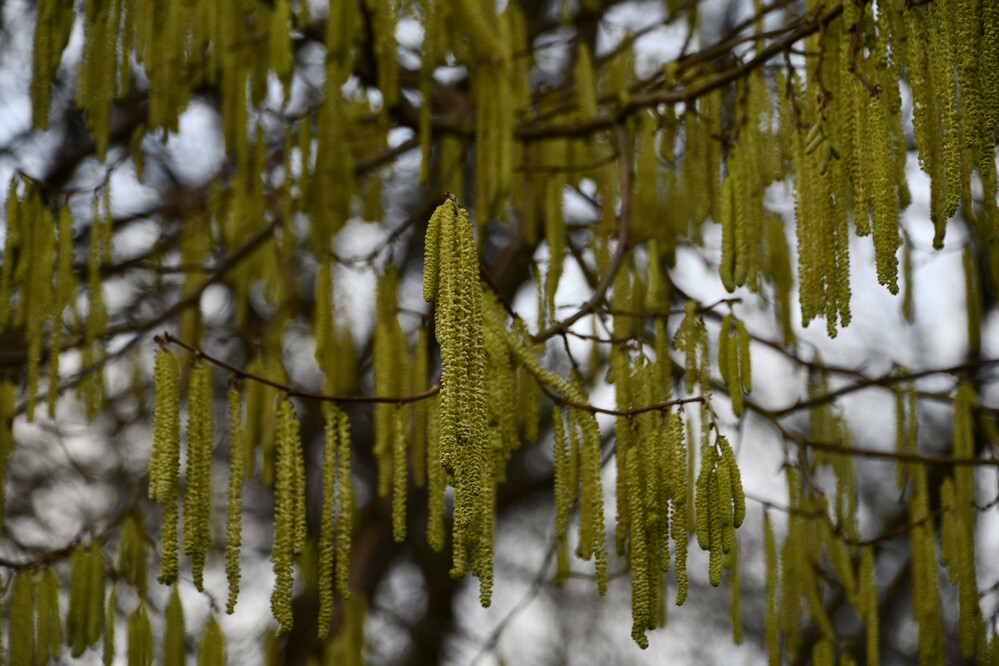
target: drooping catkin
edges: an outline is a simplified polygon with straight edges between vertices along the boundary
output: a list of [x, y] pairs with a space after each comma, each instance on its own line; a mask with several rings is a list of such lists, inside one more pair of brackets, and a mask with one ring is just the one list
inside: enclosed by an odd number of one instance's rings
[[113, 666], [115, 651], [115, 624], [117, 613], [117, 585], [115, 582], [112, 586], [109, 594], [105, 612], [105, 628], [103, 644], [102, 658], [103, 666]]
[[87, 647], [93, 645], [100, 639], [104, 617], [104, 588], [105, 572], [103, 556], [100, 542], [96, 540], [86, 547], [76, 547], [70, 558], [70, 583], [69, 606], [66, 623], [66, 642], [71, 648], [74, 657], [79, 657]]
[[177, 550], [177, 539], [180, 454], [180, 394], [179, 365], [175, 356], [162, 348], [156, 355], [154, 375], [156, 405], [154, 410], [153, 441], [149, 464], [149, 497], [164, 507], [161, 531], [161, 571], [159, 581], [164, 584], [169, 584], [176, 580], [178, 573]]
[[9, 597], [7, 610], [10, 623], [9, 630], [11, 638], [9, 647], [8, 658], [11, 665], [22, 665], [27, 666], [33, 663], [33, 653], [35, 645], [34, 585], [31, 572], [22, 569], [18, 571], [14, 577], [11, 592]]
[[568, 448], [566, 438], [564, 418], [561, 407], [557, 406], [552, 410], [554, 456], [555, 529], [558, 536], [563, 536], [571, 518], [572, 501], [568, 478]]
[[777, 594], [778, 580], [777, 553], [773, 529], [769, 513], [764, 513], [764, 553], [766, 574], [765, 591], [766, 604], [765, 627], [766, 644], [768, 652], [769, 666], [780, 666], [781, 661], [780, 642], [777, 612]]
[[186, 482], [184, 500], [184, 551], [191, 561], [194, 584], [200, 592], [203, 588], [203, 573], [207, 551], [210, 544], [211, 488], [211, 465], [213, 432], [212, 417], [211, 374], [208, 363], [200, 363], [191, 370], [188, 403]]
[[[952, 508], [943, 515], [941, 542], [942, 558], [949, 569], [952, 581], [957, 585], [960, 611], [959, 645], [963, 654], [970, 657], [975, 655], [977, 639], [984, 631], [977, 589], [977, 576], [975, 562], [975, 530], [976, 514], [974, 473], [970, 466], [954, 466], [952, 483], [950, 478], [945, 479], [941, 487], [941, 503]], [[975, 437], [971, 406], [977, 398], [972, 384], [967, 381], [960, 381], [954, 401], [953, 452], [954, 457], [967, 459], [975, 456]]]
[[35, 621], [37, 634], [35, 645], [35, 663], [46, 664], [52, 659], [57, 659], [62, 649], [62, 630], [59, 603], [59, 583], [54, 572], [47, 567], [41, 574], [41, 578], [35, 583]]
[[332, 620], [333, 606], [334, 566], [335, 557], [337, 500], [336, 492], [338, 461], [338, 428], [339, 410], [333, 403], [323, 403], [324, 418], [323, 489], [319, 550], [319, 597], [318, 630], [320, 639], [326, 638]]
[[[593, 413], [574, 407], [570, 412], [570, 422], [580, 429], [581, 433], [579, 469], [581, 493], [580, 498], [580, 541], [578, 554], [585, 559], [593, 559], [598, 594], [605, 595], [607, 591], [607, 554], [601, 474], [601, 440], [599, 426]], [[585, 403], [585, 395], [579, 396]]]
[[228, 391], [228, 410], [230, 430], [230, 459], [227, 494], [227, 528], [225, 554], [225, 567], [228, 583], [228, 597], [225, 611], [230, 614], [234, 611], [239, 592], [240, 566], [242, 499], [242, 488], [244, 473], [244, 444], [240, 394], [234, 387]]
[[145, 547], [146, 540], [141, 517], [134, 512], [130, 512], [123, 518], [117, 563], [117, 575], [135, 586], [140, 595], [145, 595], [147, 587], [147, 568]]
[[626, 457], [629, 470], [628, 479], [629, 504], [632, 517], [628, 556], [631, 569], [632, 615], [632, 638], [643, 649], [648, 648], [648, 639], [645, 633], [651, 613], [647, 545], [645, 538], [644, 504], [641, 500], [635, 501], [636, 496], [641, 498], [641, 482], [639, 457], [637, 448], [633, 447], [628, 450]]
[[183, 666], [186, 662], [186, 652], [187, 648], [184, 617], [184, 613], [176, 583], [175, 583], [166, 607], [161, 662], [165, 666]]
[[213, 614], [209, 614], [198, 649], [197, 666], [224, 666], [226, 662], [225, 638]]
[[146, 609], [144, 601], [140, 601], [139, 605], [128, 618], [128, 640], [127, 653], [129, 666], [151, 666], [154, 658], [154, 640], [152, 630]]
[[[410, 449], [409, 463], [412, 468], [413, 483], [418, 489], [426, 486], [427, 472], [427, 458], [428, 400], [421, 400], [412, 405], [413, 421], [413, 437]], [[426, 390], [430, 370], [428, 333], [426, 328], [419, 328], [413, 356], [413, 373], [411, 379], [411, 393], [415, 394]]]
[[436, 553], [443, 550], [445, 538], [444, 525], [444, 495], [446, 483], [446, 472], [440, 462], [439, 446], [440, 434], [440, 395], [432, 397], [428, 404], [427, 462], [428, 488], [428, 512], [427, 535], [428, 544]]
[[681, 412], [677, 410], [670, 418], [668, 437], [670, 452], [670, 483], [672, 498], [672, 504], [670, 514], [670, 533], [674, 541], [674, 552], [677, 587], [675, 602], [677, 606], [682, 605], [686, 599], [688, 588], [687, 559], [688, 551], [688, 529], [687, 522], [688, 500], [688, 454], [683, 420]]
[[393, 537], [395, 541], [401, 543], [406, 539], [406, 499], [408, 480], [407, 449], [407, 431], [403, 419], [404, 409], [402, 405], [396, 405], [393, 417], [393, 429], [392, 452], [393, 467], [392, 490], [392, 511]]
[[866, 656], [868, 665], [880, 663], [880, 631], [878, 597], [872, 548], [865, 548], [861, 554], [860, 566], [858, 578], [858, 609], [861, 613], [865, 621], [866, 631]]
[[[439, 242], [437, 261], [426, 264], [438, 266], [438, 278], [424, 274], [424, 296], [436, 296], [436, 335], [440, 344], [442, 364], [439, 453], [439, 464], [452, 473], [455, 490], [454, 531], [455, 553], [459, 560], [465, 539], [457, 536], [474, 525], [480, 506], [478, 501], [487, 449], [487, 399], [482, 297], [478, 276], [478, 258], [471, 225], [466, 212], [450, 197], [434, 212], [430, 229], [439, 224]], [[433, 240], [428, 230], [428, 251], [433, 252]]]
[[29, 278], [21, 285], [21, 296], [25, 303], [25, 335], [28, 345], [26, 376], [26, 396], [25, 415], [29, 422], [33, 420], [39, 380], [39, 370], [42, 355], [43, 327], [47, 320], [53, 299], [52, 287], [53, 259], [55, 248], [54, 221], [48, 208], [43, 205], [38, 194], [33, 192], [30, 196], [30, 207], [31, 223], [28, 229], [29, 240], [26, 258], [31, 262], [28, 270]]
[[96, 645], [102, 636], [104, 617], [104, 596], [106, 573], [101, 541], [95, 539], [89, 546], [87, 554], [87, 595], [85, 599], [85, 643], [87, 647]]
[[297, 505], [296, 492], [296, 479], [298, 468], [295, 459], [296, 449], [294, 440], [297, 424], [291, 401], [285, 398], [278, 400], [276, 423], [276, 471], [275, 480], [274, 539], [271, 560], [276, 579], [271, 598], [272, 614], [279, 624], [278, 635], [286, 633], [291, 629], [293, 619], [291, 605], [293, 578], [293, 563]]
[[353, 490], [351, 478], [351, 451], [350, 424], [346, 413], [338, 410], [337, 417], [337, 437], [338, 441], [337, 462], [337, 493], [336, 564], [335, 578], [337, 590], [344, 599], [350, 599], [349, 579], [353, 532], [353, 517], [354, 513]]
[[62, 350], [63, 316], [65, 308], [74, 306], [75, 290], [75, 280], [72, 266], [74, 253], [72, 227], [72, 217], [69, 206], [64, 206], [59, 209], [57, 221], [57, 260], [56, 279], [51, 309], [52, 321], [49, 343], [48, 371], [49, 377], [47, 400], [50, 417], [55, 415], [55, 404], [58, 397], [60, 372], [59, 370], [60, 354]]

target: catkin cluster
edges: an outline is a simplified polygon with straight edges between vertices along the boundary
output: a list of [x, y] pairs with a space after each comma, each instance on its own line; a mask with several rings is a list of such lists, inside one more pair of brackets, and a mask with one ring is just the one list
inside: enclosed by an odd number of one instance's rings
[[453, 575], [460, 577], [467, 571], [467, 550], [476, 551], [479, 544], [474, 527], [479, 518], [491, 522], [492, 518], [486, 514], [493, 485], [491, 470], [488, 465], [486, 361], [481, 288], [478, 281], [478, 260], [471, 224], [466, 212], [449, 196], [433, 213], [426, 232], [423, 292], [425, 300], [436, 302], [435, 323], [436, 336], [440, 345], [442, 365], [439, 433], [439, 464], [446, 470], [455, 489]]
[[700, 471], [697, 477], [695, 495], [696, 534], [699, 547], [709, 552], [709, 581], [714, 587], [720, 583], [723, 566], [723, 556], [732, 550], [735, 539], [735, 529], [741, 525], [745, 515], [745, 498], [742, 487], [740, 474], [731, 447], [725, 437], [718, 437], [715, 446], [702, 449]]
[[176, 356], [165, 350], [160, 350], [156, 356], [154, 372], [155, 402], [152, 449], [149, 464], [149, 497], [164, 507], [161, 531], [161, 571], [158, 578], [161, 583], [170, 584], [176, 580], [179, 572], [177, 539], [180, 460], [180, 389], [179, 366]]
[[36, 574], [23, 568], [14, 575], [7, 604], [7, 612], [9, 619], [9, 630], [12, 638], [7, 656], [9, 664], [47, 664], [52, 659], [58, 659], [63, 647], [62, 629], [59, 608], [59, 584], [55, 574], [51, 569], [45, 569]]
[[728, 389], [732, 405], [733, 413], [738, 417], [742, 415], [743, 399], [743, 391], [748, 393], [752, 392], [750, 346], [750, 338], [744, 323], [740, 320], [736, 320], [732, 315], [727, 315], [723, 318], [718, 346], [718, 365], [723, 381]]
[[[643, 648], [648, 646], [646, 630], [664, 625], [666, 618], [666, 600], [665, 575], [670, 567], [669, 539], [673, 541], [676, 586], [675, 603], [681, 606], [686, 599], [688, 589], [687, 566], [687, 507], [690, 490], [688, 486], [688, 456], [684, 422], [680, 412], [668, 413], [645, 411], [637, 415], [637, 435], [625, 454], [625, 467], [617, 472], [625, 477], [627, 521], [626, 553], [631, 569], [632, 611], [632, 638]], [[633, 370], [632, 385], [636, 387], [635, 400], [648, 401], [653, 398], [653, 364], [637, 364]], [[623, 529], [619, 516], [618, 529]]]

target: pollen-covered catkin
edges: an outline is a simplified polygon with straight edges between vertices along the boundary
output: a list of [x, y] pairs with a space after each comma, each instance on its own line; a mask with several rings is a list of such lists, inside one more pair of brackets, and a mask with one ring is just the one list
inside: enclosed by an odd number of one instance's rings
[[207, 551], [210, 544], [211, 484], [212, 428], [211, 375], [208, 363], [200, 363], [191, 371], [188, 403], [187, 454], [186, 485], [184, 499], [184, 549], [192, 564], [192, 574], [196, 588], [200, 591], [203, 587], [203, 573]]
[[228, 402], [230, 433], [230, 461], [227, 494], [227, 531], [225, 553], [225, 566], [229, 589], [226, 607], [226, 612], [230, 614], [234, 611], [239, 592], [240, 566], [242, 499], [242, 487], [244, 472], [244, 453], [243, 431], [240, 396], [236, 388], [230, 388], [228, 395]]
[[279, 399], [276, 420], [276, 454], [277, 458], [275, 483], [274, 538], [271, 560], [276, 579], [271, 598], [272, 613], [279, 625], [278, 634], [283, 634], [291, 630], [292, 620], [291, 598], [293, 582], [293, 548], [295, 536], [296, 488], [297, 466], [295, 460], [294, 430], [297, 426], [291, 401], [287, 399]]
[[336, 563], [335, 577], [337, 590], [343, 598], [348, 599], [352, 596], [348, 583], [350, 568], [353, 532], [353, 517], [354, 513], [353, 492], [351, 477], [351, 444], [349, 419], [344, 412], [337, 410], [337, 437], [338, 441], [337, 462], [337, 494]]
[[403, 419], [404, 408], [399, 405], [395, 407], [393, 418], [393, 439], [392, 443], [393, 477], [392, 506], [393, 537], [395, 541], [401, 543], [406, 539], [406, 499], [408, 475], [407, 454], [407, 431]]
[[[478, 257], [471, 224], [465, 210], [458, 207], [451, 196], [435, 211], [427, 236], [427, 252], [433, 253], [433, 228], [439, 223], [438, 260], [425, 261], [424, 296], [436, 296], [436, 335], [440, 344], [442, 365], [440, 408], [439, 464], [451, 473], [454, 480], [454, 574], [462, 573], [465, 547], [472, 545], [471, 535], [465, 534], [476, 522], [481, 507], [479, 496], [487, 463], [487, 397], [482, 292], [479, 282]], [[437, 278], [427, 274], [427, 266], [439, 268]], [[489, 483], [493, 483], [490, 470]]]

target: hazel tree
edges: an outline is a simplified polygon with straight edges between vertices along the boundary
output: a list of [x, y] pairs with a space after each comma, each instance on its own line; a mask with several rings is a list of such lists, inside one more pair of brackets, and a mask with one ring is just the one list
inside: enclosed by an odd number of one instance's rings
[[[91, 657], [131, 664], [244, 661], [252, 657], [271, 663], [466, 662], [454, 645], [466, 588], [488, 609], [516, 574], [497, 557], [518, 515], [542, 515], [547, 526], [525, 602], [566, 589], [583, 598], [630, 596], [632, 645], [615, 643], [615, 660], [634, 660], [676, 612], [727, 616], [734, 644], [749, 642], [772, 663], [997, 662], [998, 570], [986, 555], [994, 536], [999, 437], [999, 229], [996, 147], [999, 124], [999, 3], [956, 0], [728, 3], [726, 15], [699, 1], [286, 0], [37, 2], [3, 4], [2, 64], [12, 109], [0, 156], [6, 187], [0, 285], [0, 555], [5, 661], [16, 666]], [[401, 618], [383, 592], [393, 574], [415, 563], [426, 602], [415, 619]], [[526, 604], [503, 602], [477, 652], [503, 658], [502, 638]], [[402, 626], [397, 653], [379, 652], [386, 620]], [[255, 618], [252, 636], [225, 621], [241, 610]]]

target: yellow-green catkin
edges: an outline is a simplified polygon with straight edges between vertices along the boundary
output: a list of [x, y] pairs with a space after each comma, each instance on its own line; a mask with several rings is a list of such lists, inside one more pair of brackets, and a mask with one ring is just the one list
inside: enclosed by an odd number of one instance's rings
[[5, 471], [8, 458], [14, 448], [14, 442], [12, 426], [16, 408], [16, 389], [14, 384], [7, 380], [0, 380], [0, 531], [2, 531], [5, 499], [4, 481], [6, 477]]
[[[650, 602], [648, 548], [644, 531], [644, 501], [629, 502], [632, 521], [628, 555], [631, 568], [632, 594], [632, 638], [643, 649], [648, 648], [648, 639], [645, 632], [650, 622], [651, 612]], [[628, 450], [626, 457], [628, 468], [629, 496], [641, 495], [641, 482], [639, 454], [637, 448], [633, 447]]]
[[75, 280], [72, 266], [74, 251], [72, 228], [72, 218], [69, 206], [62, 206], [59, 211], [57, 221], [57, 234], [58, 252], [55, 289], [52, 300], [52, 322], [49, 343], [48, 371], [49, 375], [47, 401], [50, 418], [55, 412], [55, 405], [59, 391], [59, 372], [60, 353], [62, 349], [63, 313], [67, 307], [72, 308], [75, 304]]
[[140, 595], [145, 595], [147, 587], [147, 567], [145, 547], [146, 539], [140, 516], [134, 512], [128, 512], [122, 523], [121, 534], [117, 564], [117, 575], [137, 588]]
[[898, 270], [897, 250], [901, 242], [898, 219], [900, 207], [897, 190], [894, 183], [893, 150], [891, 142], [887, 104], [887, 100], [872, 97], [868, 103], [868, 125], [871, 131], [870, 141], [872, 153], [880, 158], [870, 165], [872, 172], [872, 212], [873, 236], [879, 282], [887, 287], [892, 294], [897, 294], [898, 290], [897, 278]]
[[324, 433], [323, 468], [323, 493], [321, 515], [319, 551], [319, 595], [318, 632], [320, 639], [325, 639], [328, 635], [333, 612], [333, 596], [337, 509], [337, 499], [336, 490], [338, 462], [338, 422], [340, 414], [339, 410], [333, 403], [323, 403], [323, 412], [325, 420]]
[[198, 649], [197, 666], [224, 666], [226, 662], [226, 656], [224, 635], [213, 614], [209, 614]]
[[276, 420], [276, 474], [275, 483], [274, 540], [271, 559], [276, 579], [271, 598], [272, 613], [279, 625], [278, 633], [283, 634], [291, 629], [292, 619], [291, 599], [293, 582], [293, 563], [298, 504], [297, 492], [299, 464], [296, 460], [296, 440], [298, 426], [291, 401], [287, 399], [279, 399]]
[[445, 470], [440, 463], [439, 443], [440, 437], [440, 395], [432, 397], [428, 405], [427, 459], [426, 465], [428, 478], [428, 512], [427, 535], [428, 543], [435, 552], [441, 552], [444, 546], [445, 539], [444, 522], [444, 494], [447, 480]]
[[211, 539], [210, 527], [211, 507], [211, 464], [213, 431], [212, 418], [211, 373], [208, 363], [200, 363], [191, 370], [188, 400], [187, 453], [186, 462], [186, 482], [184, 500], [184, 551], [191, 561], [194, 584], [200, 592], [203, 588], [203, 574], [206, 555]]
[[427, 235], [429, 252], [433, 253], [433, 229], [438, 228], [438, 259], [427, 263], [438, 268], [437, 277], [424, 272], [424, 296], [436, 297], [436, 335], [440, 344], [442, 360], [439, 463], [453, 475], [455, 491], [454, 527], [455, 575], [461, 571], [462, 551], [471, 536], [467, 532], [476, 521], [480, 507], [478, 500], [486, 466], [487, 424], [485, 349], [482, 299], [478, 273], [478, 258], [470, 221], [466, 213], [450, 196], [433, 214]]
[[[976, 515], [974, 471], [971, 466], [954, 466], [953, 481], [945, 479], [941, 487], [941, 503], [952, 508], [943, 514], [941, 542], [942, 559], [949, 569], [952, 581], [957, 585], [960, 610], [959, 644], [963, 654], [970, 657], [975, 655], [979, 636], [983, 635], [984, 629], [980, 606], [978, 601], [974, 535]], [[954, 402], [953, 455], [958, 458], [969, 459], [975, 456], [975, 437], [972, 416], [972, 405], [977, 399], [971, 383], [963, 380], [959, 385]]]
[[965, 281], [967, 324], [968, 356], [974, 358], [979, 354], [981, 345], [982, 313], [982, 303], [983, 297], [981, 291], [979, 268], [975, 256], [970, 247], [966, 247], [962, 255], [962, 259]]
[[769, 666], [781, 666], [781, 652], [777, 611], [777, 597], [778, 575], [776, 545], [771, 521], [768, 512], [764, 516], [764, 550], [766, 575], [765, 590], [766, 609], [765, 622], [765, 632]]
[[139, 605], [128, 618], [128, 635], [127, 658], [129, 666], [151, 666], [154, 659], [154, 640], [152, 630], [146, 609], [144, 601], [140, 601]]
[[30, 195], [30, 218], [32, 223], [27, 230], [28, 238], [25, 259], [30, 261], [27, 278], [21, 285], [21, 297], [24, 301], [25, 319], [25, 337], [28, 347], [26, 377], [26, 396], [25, 415], [29, 422], [33, 420], [39, 380], [39, 371], [42, 355], [43, 328], [49, 315], [53, 298], [52, 288], [53, 258], [55, 247], [54, 221], [48, 208], [44, 206], [38, 194], [33, 191]]
[[187, 648], [183, 608], [181, 602], [176, 583], [175, 583], [166, 607], [161, 662], [165, 666], [183, 666], [186, 662], [186, 648]]
[[866, 653], [867, 663], [872, 664], [880, 663], [880, 632], [878, 598], [874, 566], [873, 548], [866, 548], [861, 554], [860, 568], [858, 579], [859, 586], [858, 595], [858, 609], [865, 621], [866, 633]]
[[556, 535], [560, 537], [564, 536], [571, 518], [572, 504], [572, 489], [570, 488], [568, 462], [569, 453], [566, 435], [564, 418], [561, 407], [557, 406], [552, 411], [554, 477], [555, 511], [555, 523]]
[[11, 637], [9, 648], [8, 657], [10, 665], [27, 666], [33, 663], [33, 653], [35, 646], [35, 622], [34, 603], [35, 588], [31, 572], [22, 569], [18, 571], [14, 577], [8, 602], [7, 611], [9, 619], [9, 633]]
[[392, 449], [393, 469], [392, 492], [392, 511], [393, 537], [395, 541], [400, 543], [404, 541], [406, 536], [406, 500], [408, 476], [407, 453], [407, 431], [403, 419], [404, 409], [402, 405], [396, 405], [394, 416]]
[[349, 419], [345, 413], [338, 410], [336, 423], [337, 429], [337, 506], [336, 543], [336, 559], [335, 578], [337, 591], [346, 599], [350, 598], [349, 579], [353, 533], [353, 517], [354, 513], [353, 488], [351, 478], [351, 444]]
[[228, 391], [228, 405], [230, 432], [230, 461], [227, 494], [227, 528], [225, 554], [225, 566], [228, 583], [228, 595], [226, 612], [231, 614], [234, 610], [239, 593], [242, 499], [242, 486], [244, 474], [244, 454], [243, 431], [240, 395], [234, 387]]
[[[426, 459], [428, 416], [428, 400], [421, 400], [412, 405], [413, 421], [413, 434], [409, 461], [412, 471], [413, 483], [418, 489], [426, 486], [427, 471]], [[427, 330], [421, 327], [418, 332], [413, 361], [413, 373], [411, 379], [411, 391], [413, 395], [426, 390], [430, 370], [429, 353], [429, 342]], [[515, 393], [510, 399], [515, 399]]]
[[109, 594], [105, 612], [105, 628], [103, 644], [102, 659], [103, 666], [113, 666], [115, 651], [115, 625], [117, 606], [117, 584], [113, 584]]
[[35, 644], [35, 663], [46, 664], [52, 659], [57, 659], [62, 649], [62, 631], [59, 607], [59, 584], [54, 572], [47, 568], [41, 572], [40, 578], [35, 584], [34, 600], [35, 606], [35, 625], [37, 634]]
[[107, 328], [107, 316], [103, 295], [103, 280], [101, 274], [101, 266], [109, 262], [112, 226], [110, 204], [110, 185], [106, 182], [102, 189], [102, 196], [95, 196], [93, 202], [87, 260], [88, 306], [87, 318], [84, 327], [83, 364], [86, 368], [94, 364], [98, 368], [86, 377], [80, 386], [81, 396], [87, 410], [88, 418], [93, 418], [104, 399], [103, 359], [104, 353], [104, 344], [102, 340]]
[[[570, 410], [570, 421], [581, 433], [579, 452], [580, 506], [580, 536], [577, 554], [584, 559], [593, 559], [598, 594], [605, 595], [607, 591], [607, 555], [603, 506], [603, 492], [601, 478], [601, 440], [599, 426], [593, 413], [576, 408]], [[586, 402], [586, 395], [582, 394], [575, 397], [581, 402]]]
[[688, 500], [688, 454], [685, 433], [685, 428], [681, 412], [677, 411], [671, 415], [667, 433], [669, 451], [668, 482], [672, 499], [669, 530], [674, 542], [674, 564], [677, 586], [675, 604], [679, 606], [685, 602], [688, 589], [687, 558], [688, 552], [688, 531], [687, 522]]
[[159, 577], [160, 583], [169, 584], [176, 580], [178, 574], [177, 543], [180, 449], [180, 386], [178, 360], [168, 351], [162, 348], [156, 355], [154, 371], [155, 401], [152, 448], [149, 465], [149, 497], [164, 507], [161, 532], [162, 562]]
[[104, 621], [104, 590], [105, 574], [104, 561], [100, 542], [94, 541], [89, 546], [75, 548], [70, 559], [70, 582], [69, 607], [66, 623], [66, 643], [70, 646], [74, 657], [79, 657], [87, 647], [95, 644], [100, 639]]

